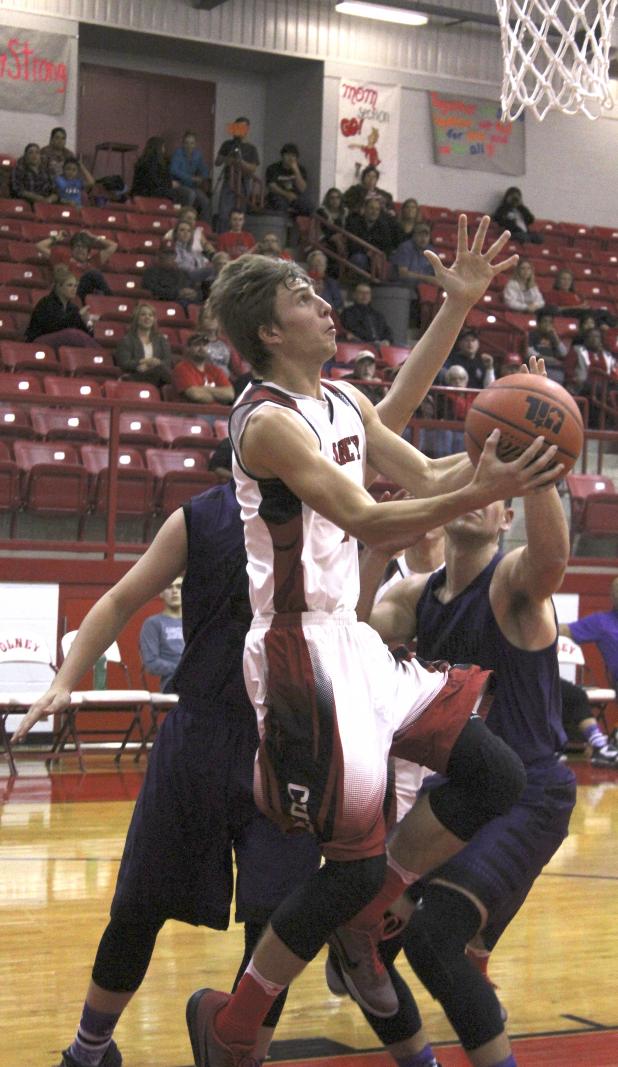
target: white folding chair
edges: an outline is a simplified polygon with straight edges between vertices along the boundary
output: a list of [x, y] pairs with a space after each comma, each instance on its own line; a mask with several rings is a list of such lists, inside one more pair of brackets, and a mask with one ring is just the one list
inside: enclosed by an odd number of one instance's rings
[[[560, 674], [568, 680], [574, 680], [578, 685], [583, 675], [583, 670], [585, 666], [585, 658], [582, 648], [569, 637], [560, 635], [558, 639], [557, 649]], [[606, 734], [610, 733], [606, 715], [607, 704], [616, 699], [616, 691], [610, 688], [593, 685], [581, 685], [586, 693], [594, 715], [603, 727]], [[574, 668], [575, 676], [573, 679], [573, 670], [568, 668]]]
[[4, 628], [0, 633], [0, 745], [9, 764], [10, 774], [15, 777], [18, 773], [11, 744], [11, 735], [17, 723], [8, 720], [21, 718], [32, 703], [48, 689], [56, 673], [48, 645], [40, 635], [30, 630], [24, 630], [20, 624], [12, 628]]

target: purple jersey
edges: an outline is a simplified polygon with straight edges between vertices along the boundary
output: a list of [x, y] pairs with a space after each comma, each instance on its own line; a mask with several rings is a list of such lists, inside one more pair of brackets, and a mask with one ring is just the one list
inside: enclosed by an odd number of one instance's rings
[[430, 577], [417, 606], [418, 657], [425, 660], [447, 659], [450, 663], [473, 663], [495, 671], [497, 683], [495, 696], [486, 724], [518, 754], [526, 766], [555, 760], [555, 753], [567, 743], [561, 720], [561, 704], [556, 642], [541, 651], [526, 651], [511, 644], [500, 630], [490, 605], [489, 588], [496, 567], [503, 555], [498, 552], [487, 566], [465, 590], [447, 604], [441, 604], [435, 593], [444, 585], [446, 570], [442, 568]]
[[608, 673], [614, 687], [618, 687], [618, 609], [605, 612], [594, 613], [569, 624], [569, 629], [574, 641], [579, 643], [592, 642], [596, 643], [603, 658]]

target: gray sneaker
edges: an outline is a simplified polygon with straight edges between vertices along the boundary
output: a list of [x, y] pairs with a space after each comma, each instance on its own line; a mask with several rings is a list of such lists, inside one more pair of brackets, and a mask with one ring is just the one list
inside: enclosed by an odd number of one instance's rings
[[378, 951], [377, 942], [371, 932], [354, 928], [348, 925], [342, 925], [332, 934], [328, 942], [335, 954], [340, 967], [343, 980], [352, 998], [367, 1011], [381, 1018], [389, 1018], [396, 1014], [399, 1009], [398, 997]]
[[342, 977], [338, 961], [333, 949], [329, 947], [327, 958], [325, 965], [325, 975], [327, 986], [331, 994], [337, 997], [341, 997], [348, 996], [348, 990]]
[[611, 744], [607, 744], [601, 748], [595, 748], [592, 753], [591, 758], [591, 765], [598, 767], [606, 767], [618, 769], [618, 749]]
[[[112, 1040], [106, 1051], [104, 1056], [100, 1063], [100, 1067], [122, 1067], [122, 1056], [115, 1042]], [[77, 1061], [72, 1057], [67, 1049], [62, 1052], [62, 1059], [58, 1067], [80, 1067]]]
[[186, 1009], [186, 1018], [194, 1059], [195, 1067], [260, 1067], [259, 1061], [252, 1056], [253, 1042], [250, 1046], [237, 1044], [231, 1046], [223, 1043], [216, 1034], [214, 1027], [214, 1021], [217, 1014], [224, 1005], [228, 1003], [231, 995], [205, 988], [197, 991], [190, 997]]

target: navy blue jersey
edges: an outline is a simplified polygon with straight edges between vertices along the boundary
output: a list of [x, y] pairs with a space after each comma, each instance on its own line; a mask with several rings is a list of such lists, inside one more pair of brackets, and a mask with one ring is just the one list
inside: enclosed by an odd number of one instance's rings
[[443, 567], [430, 577], [417, 606], [417, 655], [424, 660], [445, 659], [452, 663], [475, 663], [496, 673], [497, 686], [494, 700], [486, 724], [518, 754], [526, 766], [555, 759], [555, 754], [566, 742], [561, 719], [561, 704], [556, 642], [539, 651], [526, 651], [511, 645], [500, 629], [490, 606], [489, 587], [496, 567], [503, 555], [498, 552], [472, 583], [448, 604], [442, 604], [435, 594], [445, 583], [446, 571]]
[[243, 527], [232, 481], [197, 496], [184, 506], [188, 543], [188, 563], [182, 587], [182, 607], [185, 650], [174, 677], [174, 688], [187, 710], [202, 715], [215, 714], [220, 705], [220, 695], [231, 686], [238, 688], [238, 704], [248, 706], [254, 715], [245, 692], [242, 667], [244, 640], [251, 621]]

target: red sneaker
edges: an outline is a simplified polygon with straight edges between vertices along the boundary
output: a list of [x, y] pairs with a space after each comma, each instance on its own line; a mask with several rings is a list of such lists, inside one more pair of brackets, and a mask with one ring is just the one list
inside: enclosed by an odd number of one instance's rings
[[217, 1014], [230, 999], [230, 994], [205, 988], [197, 991], [189, 998], [186, 1009], [186, 1019], [195, 1063], [195, 1067], [260, 1067], [259, 1061], [252, 1056], [253, 1041], [248, 1045], [241, 1044], [228, 1045], [223, 1043], [215, 1031], [214, 1023]]

